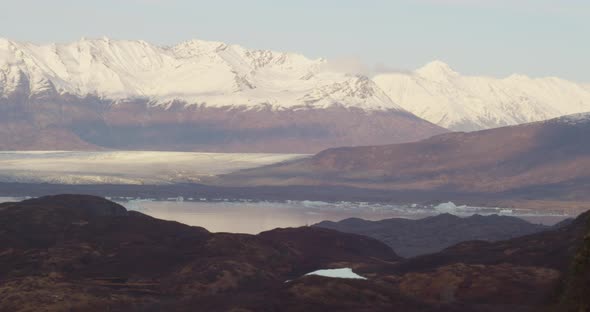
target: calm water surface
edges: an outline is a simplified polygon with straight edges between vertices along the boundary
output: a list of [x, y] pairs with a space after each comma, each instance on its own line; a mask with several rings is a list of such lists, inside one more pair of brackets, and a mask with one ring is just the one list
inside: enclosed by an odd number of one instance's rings
[[395, 217], [412, 217], [419, 218], [436, 214], [432, 211], [420, 210], [411, 214], [378, 207], [344, 207], [327, 203], [304, 203], [300, 202], [290, 203], [266, 202], [199, 202], [145, 201], [121, 203], [129, 209], [133, 209], [157, 218], [176, 221], [190, 225], [203, 227], [213, 232], [256, 233], [280, 227], [296, 227], [314, 224], [326, 220], [337, 221], [348, 218], [355, 217], [370, 220], [378, 220]]
[[[281, 227], [296, 227], [310, 225], [326, 220], [339, 221], [348, 218], [360, 218], [368, 220], [380, 220], [390, 218], [404, 218], [417, 219], [435, 215], [444, 212], [450, 212], [459, 216], [499, 214], [516, 216], [534, 223], [540, 223], [550, 225], [569, 217], [564, 215], [547, 215], [537, 214], [524, 210], [508, 210], [497, 208], [469, 207], [464, 206], [439, 208], [430, 206], [426, 207], [372, 203], [355, 203], [345, 202], [335, 203], [304, 201], [271, 202], [227, 201], [195, 201], [169, 200], [163, 201], [135, 199], [115, 200], [130, 210], [135, 210], [160, 219], [175, 221], [194, 226], [201, 226], [212, 232], [249, 233], [253, 234]], [[0, 197], [0, 202], [20, 201], [26, 198]]]
[[[137, 201], [120, 202], [129, 209], [138, 211], [160, 219], [177, 221], [185, 224], [204, 227], [212, 232], [256, 233], [281, 227], [296, 227], [314, 224], [323, 221], [338, 221], [348, 218], [360, 218], [368, 220], [380, 220], [390, 218], [401, 218], [418, 219], [442, 213], [434, 207], [418, 207], [383, 204], [353, 203], [334, 203], [301, 201], [285, 202], [215, 202]], [[540, 215], [524, 211], [507, 211], [496, 208], [463, 207], [452, 212], [460, 216], [468, 216], [476, 213], [484, 215], [495, 214], [507, 214], [520, 217], [531, 222], [551, 225], [569, 217], [562, 215]]]

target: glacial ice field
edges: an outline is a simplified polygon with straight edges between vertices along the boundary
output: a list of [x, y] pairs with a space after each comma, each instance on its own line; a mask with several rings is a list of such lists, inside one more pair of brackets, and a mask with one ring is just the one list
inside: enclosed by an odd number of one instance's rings
[[160, 152], [148, 151], [118, 151], [96, 152], [60, 151], [16, 151], [14, 152], [0, 152], [0, 182], [72, 184], [152, 184], [157, 185], [173, 183], [197, 183], [204, 177], [228, 173], [243, 169], [252, 168], [302, 158], [308, 155], [296, 154], [227, 153]]

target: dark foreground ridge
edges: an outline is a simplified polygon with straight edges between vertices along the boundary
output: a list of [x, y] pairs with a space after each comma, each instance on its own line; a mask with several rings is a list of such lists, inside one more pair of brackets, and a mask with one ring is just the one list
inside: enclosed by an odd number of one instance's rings
[[[371, 238], [313, 227], [278, 229], [257, 235], [213, 234], [202, 228], [152, 218], [97, 197], [73, 195], [61, 195], [0, 205], [0, 311], [322, 311], [584, 311], [584, 289], [588, 284], [588, 246], [581, 248], [589, 231], [588, 213], [558, 229], [497, 243], [473, 242], [462, 243], [436, 254], [404, 260], [386, 245]], [[349, 267], [368, 280], [337, 279], [302, 275], [313, 270]]]
[[492, 215], [488, 216], [475, 215], [467, 218], [463, 218], [448, 214], [440, 215], [417, 220], [395, 218], [377, 221], [371, 221], [355, 218], [346, 219], [338, 222], [326, 221], [313, 225], [317, 227], [332, 229], [348, 233], [353, 233], [372, 237], [385, 243], [394, 249], [397, 253], [406, 258], [437, 252], [461, 242], [472, 240], [497, 241], [510, 239], [551, 229], [552, 227], [530, 223], [517, 217]]

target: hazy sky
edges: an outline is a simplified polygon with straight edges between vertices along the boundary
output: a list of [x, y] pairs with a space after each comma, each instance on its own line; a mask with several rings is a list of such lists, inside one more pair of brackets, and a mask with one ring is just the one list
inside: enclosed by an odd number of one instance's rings
[[345, 60], [360, 60], [371, 69], [414, 69], [436, 58], [445, 61], [460, 73], [502, 76], [518, 73], [534, 76], [557, 76], [577, 81], [590, 82], [590, 0], [306, 0], [242, 0], [238, 1], [218, 0], [203, 1], [189, 0], [37, 0], [0, 0], [0, 36], [15, 40], [39, 42], [64, 42], [77, 40], [83, 37], [99, 37], [104, 35], [117, 39], [140, 39], [159, 44], [173, 44], [194, 38], [240, 44], [250, 48], [263, 48], [300, 52], [310, 57], [322, 57]]

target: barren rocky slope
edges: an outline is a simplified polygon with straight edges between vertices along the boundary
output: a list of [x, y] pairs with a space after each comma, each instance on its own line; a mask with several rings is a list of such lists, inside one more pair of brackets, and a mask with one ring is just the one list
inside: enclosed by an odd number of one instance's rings
[[506, 198], [525, 197], [529, 199], [578, 200], [588, 199], [587, 187], [590, 180], [590, 114], [578, 114], [535, 123], [467, 133], [448, 133], [414, 143], [374, 146], [336, 148], [323, 151], [310, 158], [288, 163], [247, 170], [228, 175], [217, 182], [222, 185], [283, 185], [346, 186], [389, 190], [460, 193], [468, 194], [475, 193], [482, 197], [491, 196]]

